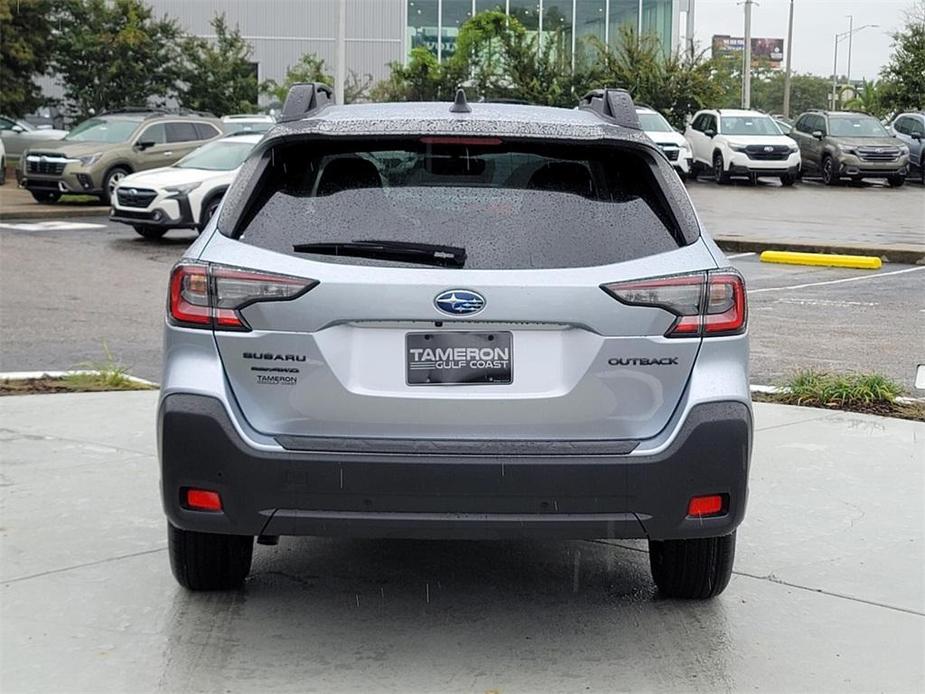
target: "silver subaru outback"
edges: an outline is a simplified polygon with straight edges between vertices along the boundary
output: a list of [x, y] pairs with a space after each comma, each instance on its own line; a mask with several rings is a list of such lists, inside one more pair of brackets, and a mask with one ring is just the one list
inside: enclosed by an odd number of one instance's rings
[[160, 462], [172, 571], [180, 584], [194, 590], [234, 588], [249, 574], [254, 542], [272, 544], [285, 535], [397, 538], [645, 538], [649, 543], [653, 579], [663, 595], [706, 599], [723, 591], [731, 575], [736, 529], [745, 513], [752, 432], [744, 282], [700, 226], [688, 196], [663, 153], [643, 135], [629, 94], [616, 90], [593, 91], [574, 109], [468, 102], [460, 91], [455, 102], [335, 106], [323, 85], [294, 86], [281, 119], [249, 157], [208, 228], [171, 272], [165, 331], [165, 362], [158, 416]]

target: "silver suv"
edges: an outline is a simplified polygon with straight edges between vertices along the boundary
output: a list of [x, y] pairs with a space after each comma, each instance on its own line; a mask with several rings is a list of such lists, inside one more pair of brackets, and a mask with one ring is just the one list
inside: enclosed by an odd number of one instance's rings
[[700, 226], [684, 187], [659, 149], [641, 131], [629, 94], [614, 89], [591, 92], [576, 110], [488, 103], [417, 103], [335, 106], [322, 85], [296, 85], [285, 103], [283, 116], [246, 161], [213, 220], [172, 271], [167, 308], [164, 370], [158, 416], [159, 450], [172, 570], [180, 584], [194, 590], [235, 588], [249, 574], [254, 542], [273, 544], [283, 535], [410, 538], [647, 538], [655, 584], [668, 596], [705, 599], [722, 592], [731, 575], [736, 529], [745, 513], [752, 432], [744, 282]]

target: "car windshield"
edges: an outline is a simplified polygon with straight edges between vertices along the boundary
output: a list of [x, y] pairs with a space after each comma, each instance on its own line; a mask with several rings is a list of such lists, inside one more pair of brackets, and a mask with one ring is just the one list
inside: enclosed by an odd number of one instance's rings
[[658, 113], [639, 113], [638, 115], [642, 130], [650, 132], [672, 132], [673, 129], [664, 117]]
[[115, 120], [96, 118], [92, 118], [83, 122], [68, 133], [64, 139], [70, 141], [112, 143], [119, 143], [126, 142], [138, 126], [138, 122], [131, 120]]
[[252, 142], [217, 141], [203, 146], [194, 151], [176, 163], [175, 168], [212, 170], [217, 171], [226, 171], [234, 169], [240, 166], [254, 146]]
[[[282, 253], [310, 253], [312, 247], [333, 247], [374, 239], [378, 242], [465, 248], [467, 269], [495, 269], [588, 267], [648, 256], [678, 248], [680, 231], [664, 200], [649, 161], [636, 154], [613, 147], [519, 142], [488, 138], [426, 138], [397, 141], [381, 147], [371, 147], [368, 142], [302, 143], [276, 149], [258, 189], [257, 199], [238, 226], [241, 241]], [[325, 253], [308, 256], [321, 262], [383, 265], [399, 261], [381, 258], [372, 259]]]
[[723, 135], [763, 135], [770, 136], [781, 135], [781, 131], [770, 117], [762, 116], [723, 116], [721, 119], [721, 131]]
[[227, 133], [247, 132], [260, 133], [266, 132], [273, 127], [274, 123], [271, 121], [229, 121], [222, 124], [223, 129]]
[[879, 121], [871, 117], [865, 116], [839, 116], [829, 118], [830, 135], [837, 137], [863, 137], [880, 138], [891, 137]]

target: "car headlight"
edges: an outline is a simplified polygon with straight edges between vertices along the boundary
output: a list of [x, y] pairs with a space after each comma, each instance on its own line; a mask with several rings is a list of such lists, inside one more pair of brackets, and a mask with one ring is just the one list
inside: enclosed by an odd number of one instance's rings
[[842, 153], [853, 155], [856, 155], [856, 150], [854, 147], [841, 145], [837, 145], [837, 149]]
[[175, 198], [187, 195], [192, 191], [199, 187], [201, 185], [200, 181], [191, 183], [174, 186], [165, 187], [164, 189], [168, 194], [164, 197], [169, 198]]
[[91, 154], [76, 157], [76, 161], [80, 163], [82, 166], [86, 167], [90, 166], [100, 159], [103, 153], [99, 152]]
[[899, 146], [900, 156], [904, 156], [909, 154], [910, 152], [909, 146], [904, 145]]
[[795, 144], [790, 144], [789, 147], [789, 151], [791, 154], [796, 153], [798, 153], [800, 150], [799, 146]]
[[737, 152], [746, 152], [747, 150], [747, 145], [744, 145], [730, 144], [730, 149]]

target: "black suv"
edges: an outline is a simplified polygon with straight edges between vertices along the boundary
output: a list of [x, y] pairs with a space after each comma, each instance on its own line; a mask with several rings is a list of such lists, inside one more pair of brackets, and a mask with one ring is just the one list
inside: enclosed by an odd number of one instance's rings
[[826, 185], [836, 185], [845, 177], [858, 181], [865, 178], [885, 178], [893, 188], [904, 184], [909, 168], [909, 148], [890, 134], [877, 119], [865, 113], [840, 111], [820, 111], [805, 112], [796, 121], [790, 135], [800, 147], [803, 175], [819, 176]]

